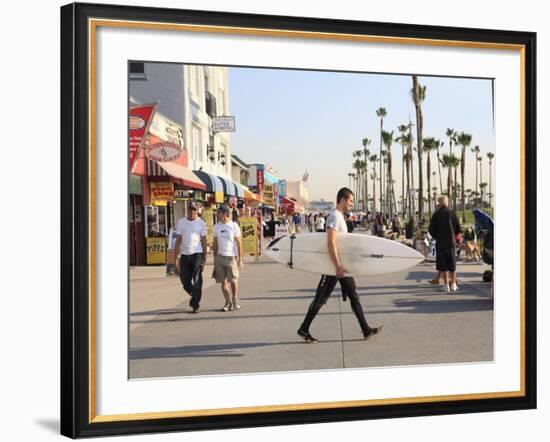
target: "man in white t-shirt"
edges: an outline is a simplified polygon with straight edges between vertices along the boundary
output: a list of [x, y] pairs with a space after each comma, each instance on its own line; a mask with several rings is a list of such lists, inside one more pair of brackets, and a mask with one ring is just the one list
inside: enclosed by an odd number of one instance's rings
[[348, 233], [346, 222], [343, 214], [350, 211], [353, 207], [354, 197], [353, 192], [349, 189], [344, 187], [340, 189], [337, 195], [337, 204], [336, 209], [331, 212], [327, 220], [327, 245], [329, 253], [335, 267], [336, 276], [328, 275], [322, 275], [314, 299], [310, 305], [303, 322], [297, 332], [307, 343], [315, 343], [319, 341], [309, 333], [309, 328], [313, 320], [321, 308], [327, 302], [338, 281], [341, 287], [343, 299], [349, 298], [353, 311], [360, 325], [365, 340], [371, 336], [380, 332], [383, 327], [371, 328], [367, 323], [356, 288], [356, 285], [353, 277], [345, 277], [346, 270], [342, 265], [339, 255], [339, 251], [336, 243], [337, 233]]
[[202, 274], [206, 261], [207, 244], [206, 240], [207, 232], [207, 227], [205, 222], [198, 215], [198, 208], [195, 203], [191, 202], [188, 207], [188, 216], [180, 219], [177, 223], [175, 232], [176, 236], [176, 253], [180, 254], [180, 279], [184, 289], [191, 297], [189, 304], [194, 313], [198, 313], [200, 308], [200, 302], [202, 295]]
[[[239, 225], [235, 222], [231, 221], [229, 217], [230, 213], [230, 208], [222, 204], [217, 211], [217, 217], [218, 221], [213, 228], [213, 234], [214, 268], [213, 275], [217, 283], [221, 283], [222, 292], [225, 300], [225, 304], [221, 311], [225, 312], [241, 308], [238, 301], [238, 285], [239, 269], [243, 268], [241, 233]], [[232, 299], [230, 301], [230, 296], [228, 282], [231, 286]]]

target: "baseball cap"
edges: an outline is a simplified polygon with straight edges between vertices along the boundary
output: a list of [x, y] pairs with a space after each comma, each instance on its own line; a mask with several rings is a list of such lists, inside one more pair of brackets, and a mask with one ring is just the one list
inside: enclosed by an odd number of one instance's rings
[[221, 205], [217, 210], [217, 211], [226, 214], [224, 215], [228, 215], [230, 214], [230, 210], [228, 206], [224, 205]]
[[192, 202], [189, 202], [188, 207], [189, 210], [198, 210], [198, 205], [194, 202], [190, 201]]

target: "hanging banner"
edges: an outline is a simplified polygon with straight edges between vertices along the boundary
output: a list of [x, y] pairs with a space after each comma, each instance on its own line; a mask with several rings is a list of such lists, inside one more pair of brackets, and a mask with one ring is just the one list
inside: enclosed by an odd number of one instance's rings
[[274, 184], [264, 183], [263, 196], [264, 204], [268, 206], [274, 206], [275, 204], [275, 193]]
[[224, 201], [224, 193], [221, 191], [216, 191], [215, 194], [215, 202], [218, 203], [223, 203]]
[[166, 206], [168, 202], [172, 202], [174, 199], [174, 184], [171, 182], [150, 182], [151, 200], [151, 204], [155, 206]]
[[133, 106], [130, 108], [129, 115], [129, 144], [130, 166], [130, 171], [133, 172], [136, 162], [145, 140], [145, 135], [148, 131], [158, 104], [146, 104], [148, 105]]
[[283, 197], [287, 195], [287, 184], [286, 180], [280, 180], [278, 183], [278, 193], [280, 197]]
[[262, 197], [264, 189], [264, 172], [263, 165], [257, 165], [256, 168], [256, 193], [261, 197]]
[[240, 224], [243, 252], [244, 254], [248, 254], [252, 256], [256, 256], [257, 252], [257, 246], [258, 242], [257, 233], [257, 219], [254, 217], [242, 217], [239, 222]]

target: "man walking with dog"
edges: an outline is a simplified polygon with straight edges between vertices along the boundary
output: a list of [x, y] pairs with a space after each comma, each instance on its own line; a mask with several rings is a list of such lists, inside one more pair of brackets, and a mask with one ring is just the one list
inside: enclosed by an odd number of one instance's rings
[[458, 287], [456, 279], [456, 245], [457, 247], [456, 235], [460, 232], [461, 227], [457, 217], [448, 207], [448, 197], [443, 195], [438, 198], [438, 208], [432, 216], [429, 228], [429, 233], [436, 241], [436, 270], [438, 271], [437, 282], [439, 282], [439, 275], [443, 277], [443, 285], [439, 288], [444, 292], [457, 291]]

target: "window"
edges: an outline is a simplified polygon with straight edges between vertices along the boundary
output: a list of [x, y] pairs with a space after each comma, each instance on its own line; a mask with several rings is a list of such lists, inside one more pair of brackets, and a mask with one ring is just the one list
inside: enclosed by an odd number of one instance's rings
[[192, 143], [190, 151], [191, 158], [190, 159], [198, 161], [204, 161], [204, 159], [201, 138], [201, 132], [199, 127], [192, 125], [192, 138], [191, 143]]
[[145, 63], [141, 62], [130, 62], [129, 65], [129, 76], [131, 80], [147, 80], [147, 77], [145, 73]]

